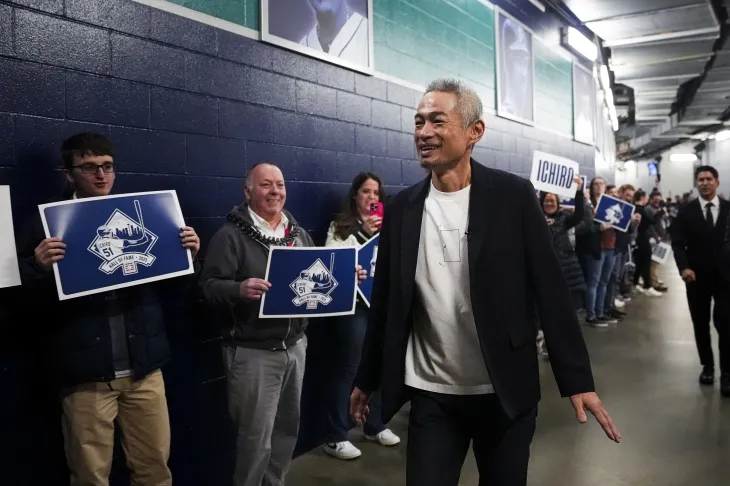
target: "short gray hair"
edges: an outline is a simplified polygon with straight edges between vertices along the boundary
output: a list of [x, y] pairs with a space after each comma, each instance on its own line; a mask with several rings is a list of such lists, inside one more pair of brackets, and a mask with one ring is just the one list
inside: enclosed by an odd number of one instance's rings
[[273, 162], [268, 161], [264, 160], [256, 163], [252, 166], [248, 168], [245, 178], [245, 187], [249, 189], [253, 186], [253, 173], [258, 167], [266, 165], [271, 166], [278, 168]]
[[482, 118], [483, 106], [480, 98], [476, 91], [465, 83], [453, 78], [440, 78], [431, 82], [426, 89], [426, 93], [435, 92], [453, 93], [457, 97], [456, 110], [463, 120], [465, 129]]

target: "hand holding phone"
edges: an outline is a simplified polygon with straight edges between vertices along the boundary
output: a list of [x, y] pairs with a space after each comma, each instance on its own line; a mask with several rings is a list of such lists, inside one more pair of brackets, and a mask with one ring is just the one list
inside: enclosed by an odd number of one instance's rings
[[384, 215], [384, 206], [382, 202], [378, 202], [376, 203], [372, 203], [370, 206], [370, 216], [377, 216], [381, 218], [382, 219]]
[[378, 223], [378, 229], [380, 229], [380, 224], [382, 221], [385, 214], [385, 207], [382, 202], [378, 202], [370, 204], [370, 216], [375, 216], [381, 219]]
[[383, 215], [384, 215], [384, 206], [382, 202], [379, 202], [370, 204], [370, 208], [368, 221], [364, 222], [365, 228], [371, 235], [381, 228]]

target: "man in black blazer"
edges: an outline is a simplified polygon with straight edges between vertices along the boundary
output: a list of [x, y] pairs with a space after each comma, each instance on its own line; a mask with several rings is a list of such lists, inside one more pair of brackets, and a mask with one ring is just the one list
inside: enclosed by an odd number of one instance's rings
[[[730, 397], [730, 277], [723, 269], [727, 262], [723, 255], [723, 245], [730, 204], [716, 195], [719, 182], [717, 170], [709, 165], [696, 168], [696, 184], [700, 197], [681, 208], [671, 227], [672, 246], [676, 264], [686, 285], [688, 302], [694, 328], [695, 338], [701, 364], [703, 368], [699, 378], [700, 384], [713, 385], [715, 376], [714, 359], [711, 342], [710, 321], [711, 317], [718, 333], [721, 375], [721, 392], [726, 397]], [[711, 306], [713, 299], [715, 306], [711, 316]]]
[[358, 379], [351, 398], [351, 412], [356, 423], [364, 419], [372, 392], [381, 388], [383, 420], [389, 421], [407, 400], [411, 401], [407, 458], [407, 486], [456, 486], [471, 440], [483, 483], [518, 486], [526, 484], [529, 447], [534, 433], [540, 390], [533, 310], [537, 309], [561, 395], [570, 397], [580, 423], [586, 422], [585, 408], [596, 416], [609, 438], [618, 442], [619, 435], [595, 392], [588, 354], [545, 219], [530, 182], [508, 173], [484, 167], [471, 159], [472, 148], [485, 134], [481, 101], [472, 89], [453, 79], [433, 81], [420, 103], [415, 118], [415, 140], [421, 165], [431, 171], [428, 178], [391, 198], [384, 214], [368, 329]]

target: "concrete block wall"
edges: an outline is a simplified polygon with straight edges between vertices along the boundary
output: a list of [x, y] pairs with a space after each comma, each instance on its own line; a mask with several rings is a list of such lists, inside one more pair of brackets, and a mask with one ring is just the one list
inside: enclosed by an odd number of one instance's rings
[[[176, 189], [188, 224], [195, 226], [205, 242], [223, 222], [226, 211], [242, 200], [242, 182], [246, 167], [266, 158], [280, 165], [287, 179], [288, 207], [320, 243], [329, 222], [356, 172], [369, 169], [382, 175], [391, 195], [425, 176], [416, 161], [412, 140], [412, 118], [420, 93], [394, 82], [362, 75], [127, 0], [0, 0], [0, 184], [10, 184], [16, 228], [20, 228], [39, 204], [59, 195], [65, 186], [59, 151], [62, 139], [81, 130], [95, 130], [109, 135], [117, 147], [117, 192]], [[172, 463], [177, 485], [225, 485], [232, 453], [215, 330], [207, 328], [203, 317], [190, 316], [180, 310], [170, 335], [176, 360], [166, 371], [173, 435]], [[5, 399], [0, 401], [0, 484], [52, 486], [66, 484], [55, 397], [42, 386], [48, 369], [36, 344], [44, 329], [24, 322], [21, 311], [0, 326], [0, 383]], [[584, 173], [593, 176], [594, 148], [536, 128], [525, 126], [487, 114], [487, 134], [474, 153], [480, 163], [528, 177], [532, 152], [538, 149], [579, 160]], [[122, 484], [124, 473], [118, 456], [112, 484]], [[2, 291], [2, 306], [7, 306], [13, 292]]]

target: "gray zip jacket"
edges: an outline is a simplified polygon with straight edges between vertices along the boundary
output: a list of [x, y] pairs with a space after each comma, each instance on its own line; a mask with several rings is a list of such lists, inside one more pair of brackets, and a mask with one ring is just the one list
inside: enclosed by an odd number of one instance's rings
[[[216, 312], [216, 320], [223, 331], [224, 344], [251, 348], [277, 350], [286, 349], [294, 345], [303, 337], [307, 322], [307, 318], [275, 319], [259, 319], [260, 301], [248, 302], [240, 298], [240, 283], [249, 278], [259, 278], [264, 279], [269, 250], [269, 245], [254, 226], [249, 214], [248, 205], [244, 202], [227, 214], [227, 221], [214, 235], [208, 247], [200, 280], [201, 289], [207, 303]], [[309, 234], [299, 226], [290, 213], [284, 211], [289, 221], [288, 234], [297, 234], [292, 242], [292, 246], [311, 247], [315, 246]]]

